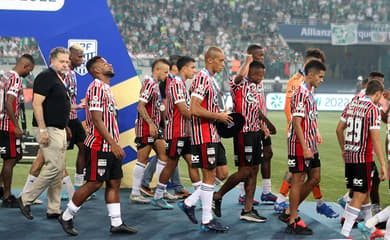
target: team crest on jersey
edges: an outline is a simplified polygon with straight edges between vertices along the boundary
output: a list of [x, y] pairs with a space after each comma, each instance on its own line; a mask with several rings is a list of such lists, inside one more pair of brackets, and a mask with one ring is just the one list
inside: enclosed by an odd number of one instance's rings
[[252, 93], [250, 91], [246, 96], [246, 100], [248, 103], [252, 103], [256, 101], [256, 100]]
[[310, 110], [309, 115], [310, 120], [315, 121], [313, 120], [317, 119], [318, 114], [317, 111], [311, 111]]
[[88, 72], [86, 68], [86, 64], [90, 59], [98, 54], [98, 47], [97, 40], [89, 39], [69, 39], [68, 42], [68, 48], [74, 44], [78, 44], [84, 48], [84, 57], [82, 65], [74, 69], [75, 72], [82, 76], [86, 75]]

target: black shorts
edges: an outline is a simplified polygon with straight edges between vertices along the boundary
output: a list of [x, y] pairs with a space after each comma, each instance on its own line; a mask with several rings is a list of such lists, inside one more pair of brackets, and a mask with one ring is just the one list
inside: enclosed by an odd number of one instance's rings
[[112, 152], [105, 152], [99, 151], [85, 147], [86, 174], [86, 181], [95, 181], [102, 182], [107, 181], [113, 179], [120, 179], [123, 177], [122, 166], [122, 161], [116, 158]]
[[352, 191], [366, 193], [371, 190], [372, 184], [372, 177], [375, 171], [372, 166], [374, 162], [370, 162], [366, 163], [346, 163], [345, 166], [345, 179], [347, 188], [352, 189]]
[[227, 164], [224, 146], [220, 142], [218, 143], [206, 143], [198, 145], [193, 145], [191, 146], [192, 158], [192, 167], [195, 168], [213, 169], [217, 167], [218, 166], [222, 166]]
[[265, 135], [263, 131], [262, 130], [258, 131], [261, 133], [261, 139], [263, 147], [263, 148], [267, 146], [269, 146], [273, 143], [271, 141], [271, 137], [270, 135], [266, 138], [265, 139]]
[[[149, 135], [145, 136], [139, 137], [136, 137], [134, 141], [136, 145], [137, 149], [138, 150], [143, 148], [147, 145], [154, 145], [156, 139]], [[158, 133], [157, 139], [164, 139], [164, 132], [162, 128], [159, 128]]]
[[169, 158], [173, 159], [177, 159], [181, 156], [183, 156], [187, 154], [191, 154], [191, 142], [190, 137], [178, 137], [180, 138], [168, 139], [166, 141], [166, 153]]
[[242, 166], [253, 166], [261, 164], [263, 161], [263, 148], [261, 139], [262, 135], [260, 131], [256, 132], [251, 132], [239, 133], [233, 138], [234, 148], [234, 156], [235, 166], [239, 167]]
[[0, 153], [1, 157], [5, 160], [12, 159], [16, 159], [20, 160], [22, 158], [23, 154], [21, 146], [21, 139], [16, 139], [14, 132], [2, 131], [0, 131]]
[[85, 129], [84, 128], [79, 120], [80, 119], [73, 119], [69, 121], [68, 126], [70, 128], [72, 135], [72, 137], [70, 141], [67, 149], [72, 149], [74, 148], [74, 144], [81, 143], [83, 143], [86, 137]]
[[314, 159], [304, 159], [304, 157], [302, 156], [295, 156], [289, 155], [288, 158], [288, 164], [289, 170], [291, 173], [295, 173], [306, 172], [314, 168], [318, 168], [321, 166], [320, 161], [319, 154], [317, 153], [314, 154]]

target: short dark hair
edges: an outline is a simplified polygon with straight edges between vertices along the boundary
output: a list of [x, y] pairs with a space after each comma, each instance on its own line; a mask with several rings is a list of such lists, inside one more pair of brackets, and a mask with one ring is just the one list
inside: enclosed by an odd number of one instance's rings
[[183, 56], [181, 57], [177, 60], [177, 64], [176, 64], [178, 68], [179, 71], [185, 66], [189, 63], [191, 62], [195, 62], [195, 59], [191, 57], [187, 56]]
[[153, 71], [158, 63], [163, 63], [169, 66], [170, 66], [170, 62], [166, 59], [165, 58], [161, 58], [156, 60], [152, 63], [152, 71]]
[[249, 65], [249, 69], [265, 69], [265, 65], [262, 63], [258, 61], [254, 61]]
[[305, 65], [304, 70], [306, 74], [308, 74], [310, 70], [315, 69], [313, 70], [320, 71], [326, 71], [326, 66], [321, 62], [317, 60], [312, 60], [310, 61]]
[[35, 65], [35, 61], [32, 55], [28, 54], [24, 54], [19, 58], [25, 58], [29, 60], [33, 65]]
[[97, 60], [102, 59], [102, 56], [98, 55], [93, 57], [86, 63], [87, 72], [88, 71], [92, 76], [92, 72], [91, 71], [93, 66], [96, 62]]
[[370, 81], [371, 80], [374, 79], [378, 77], [379, 78], [384, 78], [384, 73], [377, 71], [373, 71], [371, 72], [370, 72], [368, 77]]
[[262, 50], [264, 48], [260, 45], [254, 44], [250, 45], [249, 45], [247, 49], [247, 54], [253, 54], [254, 51], [260, 49], [258, 50]]
[[362, 86], [367, 85], [367, 84], [369, 81], [369, 79], [368, 78], [364, 78], [361, 84]]
[[312, 58], [316, 58], [321, 59], [322, 63], [325, 63], [326, 62], [326, 58], [324, 52], [317, 48], [310, 48], [305, 51], [305, 59]]
[[366, 91], [366, 95], [373, 95], [377, 92], [379, 91], [382, 92], [384, 91], [384, 88], [383, 83], [376, 79], [369, 81], [367, 85]]
[[169, 61], [170, 65], [169, 63], [170, 71], [175, 64], [177, 67], [178, 60], [183, 56], [178, 55], [173, 55], [169, 57]]

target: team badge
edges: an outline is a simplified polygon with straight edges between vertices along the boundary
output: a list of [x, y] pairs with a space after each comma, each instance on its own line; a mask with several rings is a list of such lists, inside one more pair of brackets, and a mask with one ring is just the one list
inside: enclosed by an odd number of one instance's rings
[[98, 163], [97, 164], [98, 168], [98, 172], [99, 176], [103, 176], [104, 175], [106, 170], [105, 169], [107, 165], [107, 159], [98, 159]]
[[78, 44], [84, 48], [84, 57], [82, 65], [74, 69], [75, 72], [82, 76], [86, 75], [88, 72], [86, 68], [86, 63], [92, 58], [97, 55], [98, 51], [98, 47], [97, 40], [89, 39], [69, 39], [68, 42], [68, 48], [74, 44]]

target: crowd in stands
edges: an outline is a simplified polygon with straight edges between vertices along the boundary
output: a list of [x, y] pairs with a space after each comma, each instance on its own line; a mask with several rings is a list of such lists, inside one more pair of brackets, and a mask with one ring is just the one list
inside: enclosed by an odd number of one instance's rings
[[[280, 36], [277, 23], [301, 23], [324, 24], [353, 21], [377, 23], [386, 23], [388, 19], [389, 7], [385, 0], [265, 0], [260, 2], [252, 0], [210, 0], [206, 1], [186, 0], [107, 0], [127, 47], [133, 58], [147, 58], [164, 57], [176, 54], [196, 56], [201, 57], [204, 50], [211, 45], [217, 45], [223, 49], [228, 60], [244, 58], [244, 51], [249, 43], [259, 43], [266, 47], [266, 54], [265, 63], [267, 67], [267, 77], [279, 76], [283, 77], [293, 73], [296, 66], [300, 66], [302, 62], [302, 53], [289, 48]], [[22, 52], [39, 55], [39, 51], [33, 39], [29, 38], [12, 38], [0, 37], [0, 56], [12, 57], [19, 56]]]

